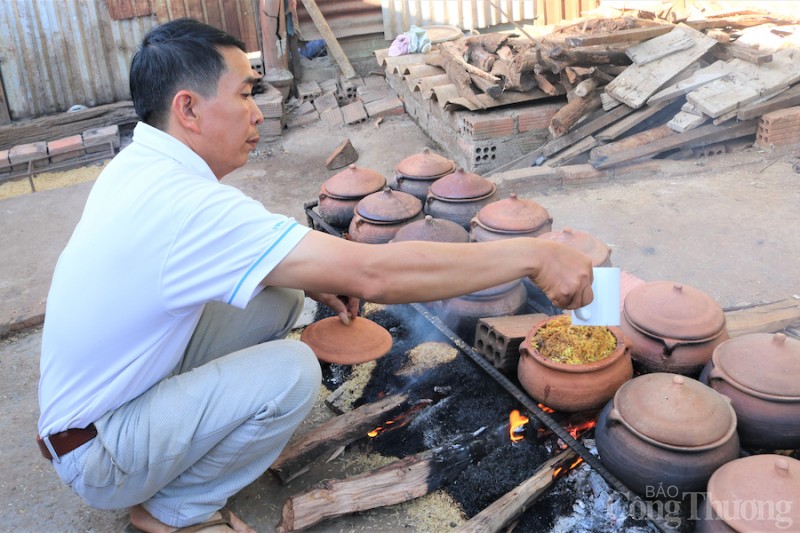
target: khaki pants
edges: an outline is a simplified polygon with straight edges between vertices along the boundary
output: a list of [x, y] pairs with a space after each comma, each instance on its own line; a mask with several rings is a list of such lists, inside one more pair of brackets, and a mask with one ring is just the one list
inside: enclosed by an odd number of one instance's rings
[[132, 401], [107, 414], [95, 423], [99, 436], [63, 457], [55, 467], [62, 479], [91, 506], [106, 509], [124, 508], [141, 503], [156, 519], [179, 528], [203, 521], [227, 503], [227, 499], [262, 475], [279, 454], [317, 399], [321, 378], [320, 366], [311, 349], [299, 341], [281, 340], [289, 331], [303, 308], [304, 296], [301, 291], [267, 288], [243, 310], [216, 303], [207, 305], [181, 363], [174, 374]]

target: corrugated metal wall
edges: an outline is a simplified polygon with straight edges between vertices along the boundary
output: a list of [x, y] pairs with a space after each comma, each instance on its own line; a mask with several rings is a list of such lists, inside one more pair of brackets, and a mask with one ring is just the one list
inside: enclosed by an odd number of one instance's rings
[[190, 16], [225, 29], [243, 40], [251, 50], [260, 50], [255, 13], [256, 0], [151, 0], [152, 14], [112, 21], [107, 4], [118, 0], [0, 0], [0, 74], [11, 119], [31, 118], [64, 111], [75, 105], [94, 106], [129, 99], [128, 76], [130, 61], [146, 32], [158, 23], [185, 16]]

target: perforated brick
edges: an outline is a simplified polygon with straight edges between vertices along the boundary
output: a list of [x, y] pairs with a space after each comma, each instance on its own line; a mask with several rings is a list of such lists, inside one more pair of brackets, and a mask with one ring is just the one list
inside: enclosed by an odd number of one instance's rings
[[57, 163], [68, 160], [78, 158], [86, 154], [83, 144], [83, 140], [81, 134], [71, 136], [47, 142], [47, 148], [51, 163]]

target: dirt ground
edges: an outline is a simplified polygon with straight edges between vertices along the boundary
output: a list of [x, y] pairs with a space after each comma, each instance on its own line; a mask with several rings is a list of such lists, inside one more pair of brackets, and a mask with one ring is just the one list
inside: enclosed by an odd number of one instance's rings
[[[593, 233], [613, 247], [612, 262], [646, 280], [673, 279], [706, 291], [724, 307], [800, 297], [797, 265], [800, 258], [800, 239], [795, 228], [800, 197], [800, 176], [792, 170], [800, 152], [790, 150], [777, 154], [750, 149], [715, 160], [698, 160], [677, 168], [693, 167], [690, 176], [679, 172], [637, 176], [609, 184], [547, 190], [530, 183], [504, 182], [499, 186], [504, 195], [513, 191], [538, 201], [552, 213], [555, 230], [568, 226]], [[38, 410], [36, 395], [41, 332], [38, 326], [0, 341], [0, 371], [5, 378], [0, 384], [0, 466], [4, 475], [0, 481], [0, 531], [33, 531], [103, 532], [126, 530], [126, 510], [104, 511], [88, 508], [61, 483], [33, 444]], [[341, 141], [349, 137], [359, 155], [358, 164], [391, 176], [395, 164], [425, 147], [439, 148], [406, 116], [336, 129], [319, 124], [287, 131], [281, 142], [261, 145], [248, 164], [224, 180], [276, 210], [305, 223], [304, 203], [315, 198], [321, 183], [336, 171], [325, 170], [324, 160]], [[306, 476], [283, 487], [268, 473], [230, 501], [231, 508], [259, 531], [274, 531], [282, 504], [288, 496], [324, 478], [357, 471], [359, 458], [346, 452], [334, 462], [318, 466]], [[308, 531], [415, 531], [436, 533], [449, 530], [463, 518], [437, 494], [424, 499], [429, 507], [412, 504], [395, 506], [323, 523]], [[91, 183], [101, 167], [93, 165], [71, 176], [52, 177], [66, 181], [48, 191], [45, 178], [29, 200], [50, 199], [65, 207], [68, 214], [53, 221], [41, 221], [54, 226], [42, 244], [20, 231], [20, 239], [28, 238], [30, 251], [18, 253], [20, 263], [35, 261], [37, 245], [51, 250], [61, 250], [75, 224]], [[45, 299], [48, 279], [29, 280], [10, 261], [2, 277], [26, 286], [30, 298]], [[17, 194], [0, 195], [0, 213], [16, 216]], [[311, 427], [331, 414], [321, 404], [304, 427]], [[425, 522], [434, 514], [437, 522]]]

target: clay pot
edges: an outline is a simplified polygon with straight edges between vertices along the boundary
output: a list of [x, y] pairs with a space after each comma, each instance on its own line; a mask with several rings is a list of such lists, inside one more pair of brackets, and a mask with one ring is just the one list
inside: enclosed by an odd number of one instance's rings
[[472, 240], [478, 242], [490, 241], [514, 237], [535, 237], [550, 231], [552, 226], [552, 219], [546, 209], [532, 200], [520, 198], [513, 192], [508, 198], [492, 202], [484, 206], [470, 222]]
[[435, 312], [458, 334], [469, 344], [474, 340], [475, 330], [478, 320], [485, 317], [512, 316], [518, 314], [525, 308], [527, 301], [527, 294], [520, 280], [516, 280], [493, 287], [458, 297], [444, 300], [436, 303]]
[[717, 346], [708, 365], [701, 375], [701, 380], [721, 394], [729, 398], [738, 418], [738, 433], [743, 446], [761, 449], [800, 449], [800, 345], [800, 341], [787, 337], [783, 334], [753, 333], [729, 339]]
[[722, 466], [712, 474], [707, 486], [707, 499], [704, 505], [699, 506], [695, 531], [699, 533], [724, 532], [763, 533], [795, 530], [800, 522], [800, 508], [797, 504], [800, 500], [800, 461], [780, 455], [764, 454], [736, 459]]
[[716, 346], [729, 338], [725, 325], [725, 315], [719, 305], [709, 296], [695, 288], [670, 281], [653, 281], [636, 287], [627, 294], [624, 301], [620, 326], [624, 334], [632, 343], [632, 356], [635, 368], [643, 372], [672, 372], [697, 377], [710, 359]]
[[739, 442], [736, 430], [736, 415], [727, 399], [706, 385], [682, 375], [669, 373], [653, 373], [638, 376], [623, 384], [601, 412], [596, 429], [596, 446], [604, 465], [632, 490], [643, 496], [667, 496], [674, 499], [678, 493], [703, 490], [712, 473], [722, 465], [739, 457]]
[[355, 213], [349, 227], [348, 235], [352, 241], [377, 244], [390, 242], [402, 226], [406, 224], [422, 218], [422, 204], [417, 198], [409, 194], [398, 191], [393, 191], [387, 187], [382, 191], [370, 194], [359, 201], [355, 208]]
[[359, 201], [368, 195], [382, 190], [386, 185], [386, 178], [376, 171], [360, 167], [353, 164], [344, 170], [332, 176], [321, 185], [319, 196], [318, 210], [321, 217], [330, 225], [341, 228], [347, 228], [354, 215], [354, 210]]
[[455, 162], [440, 155], [425, 147], [421, 153], [415, 154], [404, 159], [395, 167], [395, 175], [393, 188], [413, 195], [425, 203], [428, 191], [433, 182], [453, 172], [456, 167]]
[[309, 345], [319, 360], [330, 363], [351, 365], [370, 361], [381, 357], [389, 352], [393, 344], [393, 339], [389, 331], [378, 324], [364, 317], [354, 317], [348, 325], [344, 325], [338, 317], [328, 317], [308, 325], [301, 334], [300, 340]]
[[588, 233], [565, 227], [561, 232], [551, 231], [538, 235], [538, 237], [544, 239], [560, 243], [570, 247], [587, 255], [591, 258], [593, 267], [611, 267], [611, 248], [600, 240]]
[[490, 203], [496, 199], [496, 185], [490, 181], [478, 175], [459, 168], [454, 172], [443, 177], [431, 184], [427, 196], [425, 206], [425, 212], [435, 217], [450, 220], [469, 230], [471, 220], [481, 208]]
[[441, 242], [464, 243], [469, 242], [469, 236], [466, 230], [461, 226], [451, 221], [442, 219], [436, 219], [429, 215], [425, 215], [424, 219], [416, 221], [406, 224], [398, 230], [392, 242], [409, 241], [422, 241]]
[[609, 356], [602, 360], [579, 365], [556, 362], [543, 355], [531, 345], [531, 341], [541, 327], [560, 317], [556, 316], [542, 320], [533, 327], [520, 346], [520, 357], [518, 365], [518, 379], [532, 398], [557, 411], [570, 412], [586, 411], [601, 408], [614, 394], [621, 385], [632, 378], [633, 371], [629, 346], [619, 328], [613, 327], [607, 328], [617, 340], [617, 347]]

